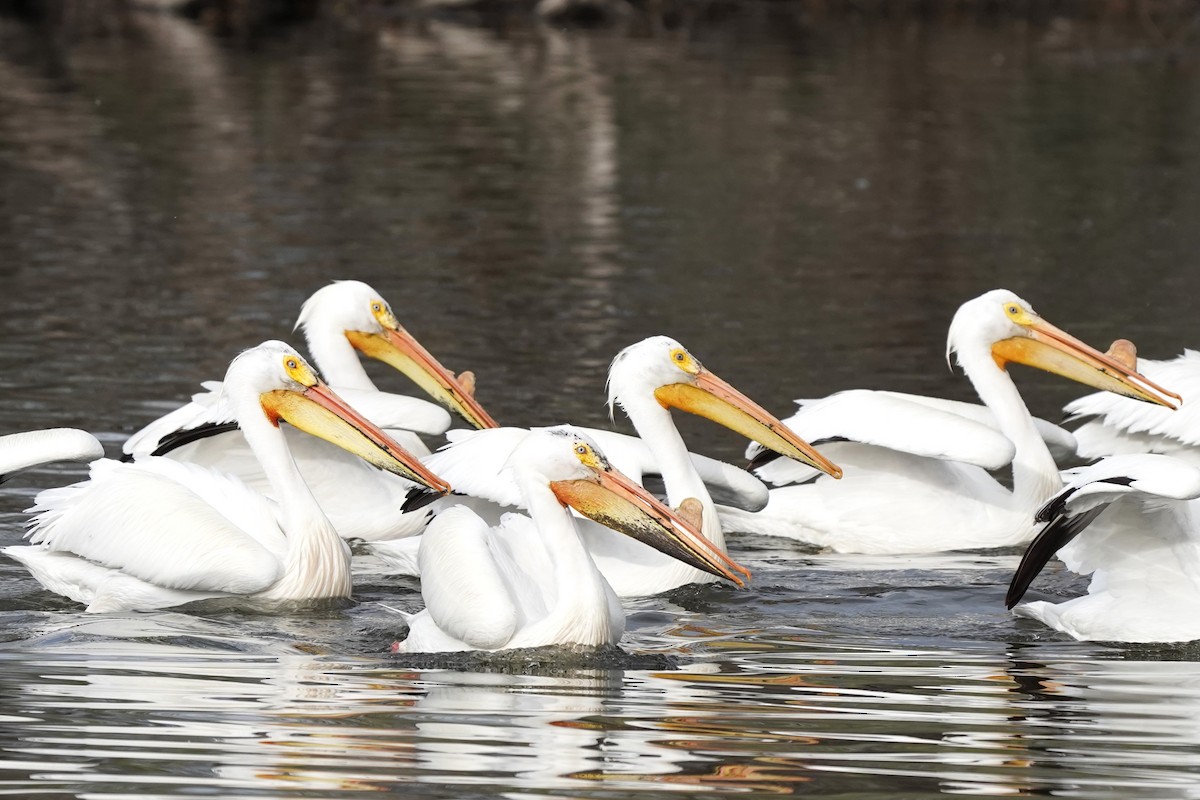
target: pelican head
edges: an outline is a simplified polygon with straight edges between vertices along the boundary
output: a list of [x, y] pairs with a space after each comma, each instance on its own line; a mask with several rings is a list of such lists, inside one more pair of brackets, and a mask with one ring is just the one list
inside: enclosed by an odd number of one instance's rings
[[946, 356], [958, 352], [960, 363], [966, 352], [988, 352], [999, 367], [1004, 370], [1010, 362], [1021, 363], [1063, 376], [1092, 387], [1175, 409], [1181, 401], [1181, 396], [1164, 389], [1125, 364], [1096, 350], [1041, 318], [1029, 303], [1010, 291], [997, 288], [965, 303], [956, 312], [949, 331]]
[[640, 541], [693, 567], [727, 579], [742, 587], [745, 583], [735, 572], [749, 578], [750, 573], [709, 542], [694, 525], [684, 520], [610, 464], [595, 443], [583, 433], [569, 426], [532, 429], [508, 459], [510, 466], [534, 471], [544, 479], [561, 503], [606, 526]]
[[293, 348], [280, 341], [269, 341], [236, 356], [226, 374], [223, 389], [234, 402], [235, 407], [244, 407], [243, 398], [257, 403], [269, 422], [277, 427], [281, 419], [297, 428], [334, 444], [380, 468], [409, 479], [439, 493], [447, 493], [451, 488], [383, 431], [359, 414], [327, 386], [309, 365]]
[[663, 408], [676, 408], [702, 416], [731, 429], [775, 452], [802, 462], [837, 478], [841, 477], [842, 471], [774, 416], [706, 368], [679, 342], [667, 336], [654, 336], [626, 348], [617, 355], [610, 368], [608, 385], [610, 413], [614, 402], [625, 407], [630, 398], [652, 396]]
[[436, 400], [477, 428], [498, 427], [496, 423], [473, 396], [473, 391], [438, 362], [418, 341], [401, 326], [388, 303], [366, 283], [348, 280], [335, 282], [317, 291], [304, 303], [297, 324], [302, 327], [312, 349], [314, 336], [344, 336], [356, 350], [372, 358], [385, 362], [406, 375]]

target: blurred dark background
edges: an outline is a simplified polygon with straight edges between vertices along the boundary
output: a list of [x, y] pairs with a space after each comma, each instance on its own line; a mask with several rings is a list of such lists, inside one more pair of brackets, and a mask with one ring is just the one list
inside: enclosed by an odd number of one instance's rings
[[[417, 1], [285, 0], [0, 0], [0, 274], [5, 286], [0, 349], [3, 430], [75, 423], [117, 441], [221, 372], [236, 351], [270, 337], [289, 338], [301, 301], [330, 279], [363, 278], [389, 298], [405, 324], [451, 367], [478, 372], [480, 397], [503, 423], [605, 422], [604, 373], [617, 350], [650, 333], [674, 334], [719, 374], [783, 415], [793, 399], [861, 385], [971, 398], [970, 386], [944, 366], [945, 327], [959, 302], [997, 285], [1018, 291], [1049, 319], [1101, 347], [1120, 335], [1137, 340], [1143, 355], [1164, 357], [1200, 340], [1193, 316], [1200, 234], [1200, 113], [1195, 2], [895, 2], [675, 0]], [[1019, 375], [1033, 410], [1051, 418], [1079, 389], [1049, 375]], [[741, 444], [699, 424], [697, 446], [734, 457]], [[385, 389], [408, 390], [399, 377], [375, 371]]]

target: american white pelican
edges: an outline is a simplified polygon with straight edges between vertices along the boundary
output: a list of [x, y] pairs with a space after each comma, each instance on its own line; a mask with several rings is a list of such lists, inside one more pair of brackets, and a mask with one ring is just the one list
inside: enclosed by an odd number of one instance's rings
[[[609, 370], [609, 404], [621, 405], [641, 438], [637, 439], [612, 432], [582, 429], [612, 455], [615, 467], [640, 479], [648, 472], [661, 474], [670, 506], [678, 509], [689, 497], [699, 504], [697, 525], [716, 548], [725, 551], [725, 539], [707, 483], [751, 508], [760, 507], [766, 498], [765, 486], [742, 470], [689, 453], [668, 411], [673, 407], [704, 416], [778, 452], [828, 474], [839, 476], [841, 470], [769, 413], [707, 369], [679, 342], [665, 336], [652, 336], [618, 353]], [[522, 507], [520, 494], [504, 474], [503, 465], [523, 434], [519, 429], [504, 429], [451, 433], [453, 444], [426, 458], [426, 465], [455, 485], [457, 491], [507, 507]], [[580, 530], [598, 567], [620, 597], [643, 596], [664, 592], [687, 584], [714, 581], [715, 577], [600, 526], [583, 524]], [[398, 567], [411, 566], [414, 543], [397, 542], [398, 547], [375, 548]]]
[[29, 536], [33, 545], [8, 547], [3, 552], [25, 565], [44, 587], [87, 605], [89, 611], [162, 608], [208, 597], [239, 595], [269, 601], [348, 597], [351, 589], [349, 552], [322, 512], [295, 465], [278, 424], [281, 420], [328, 440], [377, 466], [444, 493], [449, 487], [331, 391], [292, 348], [280, 342], [267, 342], [236, 357], [228, 368], [222, 392], [273, 491], [273, 502], [236, 479], [206, 467], [151, 456], [128, 463], [104, 459], [92, 462], [89, 481], [39, 493]]
[[1167, 642], [1200, 639], [1200, 509], [1195, 498], [1200, 497], [1200, 470], [1180, 460], [1160, 455], [1118, 455], [1068, 472], [1069, 483], [1038, 511], [1037, 521], [1047, 523], [1027, 549], [1009, 587], [1005, 604], [1010, 609], [1019, 602], [1038, 573], [1056, 552], [1073, 572], [1093, 575], [1086, 595], [1059, 603], [1038, 601], [1015, 607], [1014, 614], [1042, 622], [1077, 639], [1138, 642]]
[[[339, 281], [316, 291], [304, 305], [297, 326], [302, 328], [318, 369], [337, 393], [366, 418], [387, 431], [409, 451], [421, 456], [429, 453], [419, 439], [407, 432], [442, 434], [452, 423], [447, 411], [424, 400], [378, 391], [366, 374], [357, 352], [386, 362], [410, 377], [431, 395], [476, 427], [496, 427], [496, 423], [472, 395], [473, 379], [461, 381], [450, 373], [400, 325], [388, 304], [367, 284], [357, 281]], [[288, 442], [301, 473], [341, 536], [348, 539], [377, 540], [407, 536], [423, 528], [429, 512], [402, 514], [399, 509], [413, 484], [378, 470], [336, 447], [309, 436], [288, 432]], [[272, 489], [249, 450], [215, 381], [209, 383], [207, 392], [194, 396], [192, 402], [148, 425], [128, 439], [123, 450], [130, 455], [166, 455], [175, 460], [211, 467], [239, 478], [270, 497]]]
[[565, 644], [592, 646], [617, 643], [625, 627], [622, 605], [591, 559], [567, 505], [599, 522], [699, 568], [743, 584], [732, 570], [744, 571], [711, 545], [698, 531], [612, 467], [591, 440], [578, 431], [566, 426], [525, 431], [506, 463], [530, 516], [506, 514], [495, 528], [465, 506], [455, 506], [438, 514], [423, 534], [419, 554], [425, 611], [407, 617], [409, 636], [393, 648], [401, 653], [463, 650], [495, 650]]
[[81, 430], [69, 428], [55, 428], [23, 432], [0, 436], [0, 482], [20, 471], [46, 463], [58, 461], [73, 461], [85, 462], [104, 457], [103, 445], [91, 434]]
[[1190, 402], [1194, 398], [1200, 398], [1200, 352], [1188, 350], [1175, 359], [1160, 361], [1145, 359], [1136, 360], [1136, 353], [1130, 348], [1129, 360], [1135, 360], [1137, 369], [1153, 380], [1176, 389], [1187, 402], [1177, 412], [1128, 400], [1108, 393], [1091, 394], [1071, 402], [1064, 409], [1071, 419], [1090, 418], [1074, 432], [1080, 457], [1090, 459], [1119, 454], [1154, 453], [1172, 455], [1200, 467], [1200, 402]]
[[[1009, 362], [1028, 364], [1101, 389], [1174, 408], [1174, 396], [1110, 356], [1098, 352], [1040, 318], [1024, 300], [1008, 290], [994, 290], [961, 305], [949, 330], [947, 358], [952, 352], [992, 416], [994, 427], [982, 409], [961, 413], [971, 407], [938, 399], [869, 391], [844, 392], [816, 401], [801, 401], [801, 409], [785, 422], [812, 442], [830, 442], [824, 450], [845, 469], [846, 479], [835, 484], [793, 463], [751, 461], [757, 475], [773, 485], [767, 507], [754, 515], [732, 510], [722, 516], [728, 529], [795, 538], [846, 553], [911, 553], [1010, 546], [1027, 541], [1035, 531], [1033, 511], [1061, 486], [1058, 468], [1006, 369]], [[1011, 463], [1012, 490], [987, 473]]]

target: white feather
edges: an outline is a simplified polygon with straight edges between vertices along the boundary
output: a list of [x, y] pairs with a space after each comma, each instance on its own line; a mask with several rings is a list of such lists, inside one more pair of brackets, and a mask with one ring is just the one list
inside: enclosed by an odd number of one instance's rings
[[1200, 442], [1200, 389], [1200, 351], [1188, 350], [1175, 359], [1162, 361], [1138, 359], [1138, 370], [1155, 382], [1181, 395], [1185, 400], [1177, 411], [1106, 393], [1097, 393], [1084, 396], [1068, 404], [1064, 409], [1071, 419], [1091, 418], [1075, 431], [1081, 457], [1096, 458], [1107, 455], [1137, 453], [1159, 453], [1187, 457], [1194, 463], [1200, 463], [1200, 457], [1193, 451]]
[[[1047, 326], [1024, 300], [1005, 290], [994, 290], [961, 305], [951, 324], [947, 345], [987, 407], [889, 392], [851, 391], [808, 402], [784, 422], [810, 441], [832, 440], [822, 451], [844, 470], [841, 482], [817, 476], [814, 471], [779, 461], [768, 463], [755, 472], [776, 487], [766, 508], [755, 515], [722, 509], [722, 522], [729, 531], [748, 531], [798, 539], [847, 553], [909, 553], [1010, 546], [1026, 542], [1035, 534], [1033, 511], [1062, 486], [1054, 456], [1063, 457], [1072, 447], [1071, 435], [1030, 415], [1006, 370], [993, 357], [995, 344], [1038, 335]], [[1011, 465], [1011, 490], [987, 473]], [[1077, 355], [1075, 346], [1054, 340], [1066, 359]]]
[[[357, 281], [341, 281], [322, 288], [306, 301], [299, 320], [322, 373], [342, 398], [374, 424], [389, 431], [402, 446], [418, 456], [428, 454], [428, 449], [415, 434], [441, 435], [452, 424], [449, 412], [440, 406], [421, 399], [380, 391], [372, 384], [345, 335], [345, 330], [373, 330], [381, 328], [369, 309], [373, 303], [382, 302], [372, 287]], [[372, 541], [400, 538], [420, 532], [428, 521], [428, 511], [404, 514], [399, 510], [413, 484], [397, 476], [374, 469], [353, 456], [328, 443], [285, 429], [294, 457], [308, 485], [342, 537]], [[154, 452], [169, 435], [211, 424], [232, 422], [233, 413], [223, 396], [221, 382], [205, 382], [206, 392], [194, 395], [191, 402], [151, 423], [126, 440], [124, 453], [139, 456]], [[183, 445], [165, 454], [170, 459], [205, 465], [237, 477], [269, 497], [273, 491], [240, 431], [228, 431]]]
[[223, 391], [274, 490], [284, 498], [278, 504], [237, 479], [205, 467], [153, 456], [133, 462], [94, 461], [87, 481], [42, 492], [37, 498], [27, 546], [6, 548], [5, 553], [27, 565], [43, 586], [89, 605], [89, 611], [160, 608], [207, 595], [251, 596], [270, 601], [349, 596], [349, 553], [304, 484], [279, 429], [263, 414], [262, 398], [267, 391], [306, 391], [289, 373], [303, 360], [289, 346], [269, 341], [238, 356], [229, 367]]
[[1014, 608], [1016, 615], [1036, 619], [1077, 639], [1141, 642], [1185, 641], [1200, 638], [1200, 510], [1200, 471], [1184, 462], [1159, 455], [1116, 456], [1070, 472], [1069, 481], [1058, 497], [1064, 499], [1065, 512], [1070, 516], [1112, 504], [1058, 553], [1070, 570], [1092, 576], [1087, 595], [1060, 603], [1037, 601]]
[[0, 436], [0, 478], [4, 477], [41, 464], [58, 461], [91, 461], [103, 457], [104, 453], [102, 445], [93, 435], [81, 430], [69, 428], [54, 428], [17, 433]]
[[[409, 635], [394, 648], [402, 653], [476, 649], [491, 650], [564, 644], [596, 645], [616, 643], [624, 629], [624, 612], [579, 540], [575, 522], [550, 489], [549, 482], [594, 476], [573, 454], [579, 442], [600, 450], [573, 428], [527, 430], [504, 464], [533, 518], [508, 513], [493, 527], [465, 506], [456, 505], [439, 513], [421, 538], [418, 558], [426, 609], [409, 620]], [[463, 438], [461, 445], [478, 438], [477, 434]], [[507, 440], [502, 428], [502, 433], [493, 440]]]

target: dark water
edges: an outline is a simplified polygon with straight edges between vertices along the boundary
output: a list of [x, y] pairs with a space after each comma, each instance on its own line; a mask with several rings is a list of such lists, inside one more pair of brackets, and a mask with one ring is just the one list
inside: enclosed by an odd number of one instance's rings
[[[451, 367], [477, 371], [481, 398], [501, 422], [605, 424], [604, 371], [616, 350], [650, 333], [674, 334], [715, 371], [767, 406], [786, 413], [791, 399], [862, 385], [969, 398], [971, 390], [943, 364], [945, 328], [959, 302], [995, 285], [1017, 290], [1053, 322], [1100, 346], [1123, 335], [1157, 357], [1200, 343], [1194, 315], [1200, 235], [1200, 90], [1196, 58], [1168, 59], [1133, 23], [796, 19], [758, 7], [724, 24], [649, 38], [532, 28], [497, 32], [435, 20], [360, 34], [321, 26], [235, 47], [173, 17], [135, 13], [124, 35], [48, 38], [0, 19], [0, 386], [0, 431], [73, 424], [96, 432], [114, 454], [127, 434], [220, 374], [238, 348], [289, 335], [302, 299], [333, 278], [366, 279], [388, 298], [405, 324]], [[354, 605], [267, 615], [207, 606], [189, 613], [90, 616], [40, 589], [11, 561], [0, 566], [0, 795], [98, 797], [342, 797], [391, 790], [422, 797], [655, 797], [700, 789], [710, 793], [917, 797], [933, 794], [1200, 797], [1200, 649], [1077, 644], [1002, 611], [1013, 553], [884, 559], [813, 555], [788, 543], [746, 536], [732, 544], [757, 577], [750, 592], [710, 587], [632, 603], [623, 652], [437, 664], [397, 661], [386, 650], [401, 628], [389, 607], [419, 608], [416, 583], [378, 573], [359, 581]], [[53, 467], [0, 486], [0, 540], [19, 540], [23, 509], [41, 487], [65, 482], [79, 470]], [[1033, 410], [1050, 418], [1077, 390], [1048, 375], [1018, 375]], [[742, 449], [733, 435], [682, 420], [695, 449], [732, 458]], [[1083, 587], [1067, 575], [1049, 574], [1042, 592], [1066, 595]], [[385, 388], [406, 391], [399, 377], [375, 371]]]

